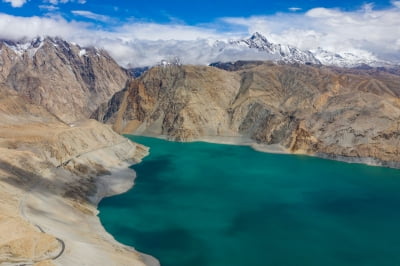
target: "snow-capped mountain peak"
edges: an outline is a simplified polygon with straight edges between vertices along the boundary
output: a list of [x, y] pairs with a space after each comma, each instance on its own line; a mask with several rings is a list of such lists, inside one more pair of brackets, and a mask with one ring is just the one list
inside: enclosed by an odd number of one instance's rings
[[[289, 63], [299, 63], [304, 64], [309, 63], [316, 64], [320, 64], [319, 60], [315, 58], [313, 54], [309, 51], [304, 51], [292, 46], [279, 44], [275, 44], [269, 41], [265, 36], [258, 32], [255, 32], [250, 38], [234, 41], [230, 41], [228, 45], [224, 48], [228, 50], [234, 47], [241, 48], [244, 50], [249, 49], [254, 51], [258, 51], [260, 60], [266, 60], [281, 61]], [[239, 58], [239, 60], [246, 60], [246, 58]]]
[[[377, 58], [376, 56], [369, 52], [349, 47], [346, 51], [340, 52], [333, 52], [320, 48], [313, 50], [302, 50], [290, 45], [271, 43], [265, 36], [258, 32], [256, 32], [251, 37], [244, 39], [229, 42], [224, 44], [218, 43], [218, 45], [220, 52], [219, 57], [224, 57], [223, 55], [227, 54], [230, 55], [229, 51], [236, 49], [236, 53], [234, 55], [234, 60], [225, 60], [225, 62], [239, 60], [265, 60], [282, 61], [287, 63], [314, 64], [319, 64], [331, 66], [346, 67], [357, 67], [365, 65], [373, 67], [389, 67], [394, 66], [394, 64]], [[218, 61], [223, 62], [223, 60]]]
[[256, 32], [249, 38], [242, 41], [247, 44], [250, 47], [248, 48], [264, 49], [264, 50], [273, 48], [273, 44], [269, 42], [267, 38], [261, 34], [257, 32]]

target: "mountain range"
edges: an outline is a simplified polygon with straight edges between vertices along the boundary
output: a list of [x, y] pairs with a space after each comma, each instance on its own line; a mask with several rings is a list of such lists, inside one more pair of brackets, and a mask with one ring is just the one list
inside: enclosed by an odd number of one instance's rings
[[[314, 64], [320, 64], [329, 66], [348, 67], [357, 67], [363, 65], [367, 65], [372, 67], [385, 66], [390, 66], [390, 63], [378, 59], [374, 56], [367, 53], [360, 55], [348, 52], [338, 53], [330, 52], [321, 48], [311, 51], [305, 51], [289, 45], [277, 44], [272, 43], [264, 36], [256, 31], [250, 38], [236, 41], [229, 41], [228, 43], [218, 42], [214, 45], [219, 46], [221, 53], [220, 57], [222, 58], [228, 54], [233, 50], [238, 50], [244, 53], [242, 57], [240, 55], [232, 61], [243, 60], [259, 59], [266, 60], [281, 61], [287, 63]], [[260, 57], [250, 58], [246, 58], [246, 54], [250, 51], [255, 53]], [[217, 60], [222, 62], [225, 60]]]
[[352, 53], [353, 47], [348, 47], [350, 51], [334, 52], [322, 47], [311, 51], [305, 50], [289, 45], [273, 43], [261, 34], [256, 32], [248, 38], [229, 40], [218, 40], [200, 39], [192, 41], [177, 41], [171, 40], [149, 41], [138, 40], [130, 44], [134, 52], [134, 56], [130, 59], [123, 62], [133, 62], [129, 65], [138, 67], [151, 66], [156, 64], [163, 60], [168, 60], [171, 58], [179, 57], [184, 64], [205, 65], [218, 62], [234, 62], [240, 60], [264, 60], [281, 61], [287, 63], [314, 64], [320, 64], [324, 65], [350, 68], [363, 66], [367, 65], [373, 67], [392, 67], [398, 65], [396, 62], [389, 62], [381, 60], [372, 54], [364, 51], [359, 51]]
[[[173, 40], [155, 41], [150, 41], [138, 40], [130, 44], [135, 52], [131, 58], [125, 58], [124, 62], [119, 62], [123, 67], [133, 69], [133, 73], [144, 69], [161, 63], [161, 61], [173, 61], [179, 58], [179, 61], [185, 64], [206, 65], [218, 62], [234, 62], [240, 60], [265, 60], [278, 61], [286, 63], [315, 64], [350, 68], [367, 66], [372, 67], [399, 67], [398, 63], [381, 60], [372, 54], [364, 51], [354, 52], [345, 51], [341, 52], [333, 52], [321, 47], [314, 50], [302, 50], [291, 45], [279, 44], [273, 43], [260, 33], [256, 32], [248, 38], [231, 40], [216, 40], [200, 39], [193, 41], [182, 41], [178, 42]], [[24, 54], [34, 56], [44, 43], [49, 42], [55, 43], [63, 41], [65, 45], [69, 43], [58, 38], [43, 37], [39, 37], [32, 40], [10, 41], [6, 40], [0, 41], [20, 56]], [[104, 54], [104, 50], [100, 49], [90, 48], [83, 49], [79, 48], [78, 55], [81, 57], [87, 53]], [[80, 46], [76, 44], [70, 43], [66, 46], [76, 47]], [[131, 63], [125, 65], [126, 61]], [[348, 50], [353, 50], [350, 46]], [[112, 50], [108, 51], [113, 54]]]

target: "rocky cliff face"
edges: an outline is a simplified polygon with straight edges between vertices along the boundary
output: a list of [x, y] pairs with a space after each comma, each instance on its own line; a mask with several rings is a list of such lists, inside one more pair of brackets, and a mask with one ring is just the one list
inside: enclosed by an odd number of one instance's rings
[[118, 132], [152, 135], [165, 135], [172, 139], [186, 141], [205, 137], [230, 136], [249, 138], [258, 143], [282, 145], [287, 151], [300, 153], [315, 154], [350, 160], [360, 158], [373, 158], [375, 163], [399, 166], [400, 156], [400, 75], [375, 69], [365, 70], [350, 70], [320, 66], [292, 65], [270, 63], [256, 64], [253, 61], [250, 65], [242, 64], [230, 72], [212, 67], [183, 66], [157, 67], [148, 71], [138, 80], [131, 81], [123, 92], [117, 93], [110, 102], [102, 106], [92, 116], [103, 122], [111, 123]]
[[41, 105], [65, 122], [70, 122], [88, 117], [101, 103], [108, 101], [113, 94], [123, 88], [128, 77], [128, 73], [120, 67], [116, 63], [104, 50], [93, 48], [84, 48], [57, 38], [48, 38], [38, 38], [30, 42], [22, 42], [0, 41], [0, 82], [6, 85], [13, 90], [29, 98], [31, 103]]

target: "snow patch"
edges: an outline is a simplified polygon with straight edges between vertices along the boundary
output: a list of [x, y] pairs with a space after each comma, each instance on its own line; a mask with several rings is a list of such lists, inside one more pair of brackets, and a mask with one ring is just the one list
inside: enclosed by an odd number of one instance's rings
[[33, 57], [36, 53], [43, 45], [44, 41], [44, 37], [39, 37], [27, 42], [4, 42], [5, 45], [13, 51], [20, 57], [24, 54], [27, 53], [29, 57]]
[[15, 52], [18, 56], [22, 56], [27, 49], [29, 48], [30, 44], [31, 43], [11, 43], [13, 44], [6, 43], [6, 46]]
[[86, 49], [81, 49], [79, 52], [79, 56], [81, 57], [86, 55], [87, 53]]

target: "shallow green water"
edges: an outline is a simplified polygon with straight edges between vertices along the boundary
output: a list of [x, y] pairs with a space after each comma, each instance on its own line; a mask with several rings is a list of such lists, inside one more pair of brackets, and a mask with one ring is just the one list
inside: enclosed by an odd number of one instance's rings
[[150, 155], [140, 164], [133, 167], [139, 173], [134, 188], [127, 193], [104, 199], [99, 206], [101, 220], [106, 229], [120, 242], [133, 246], [138, 250], [156, 256], [164, 266], [188, 266], [317, 265], [400, 265], [400, 170], [344, 163], [302, 156], [267, 154], [254, 151], [248, 147], [221, 145], [205, 143], [177, 143], [142, 137], [132, 137], [136, 141], [150, 147]]

